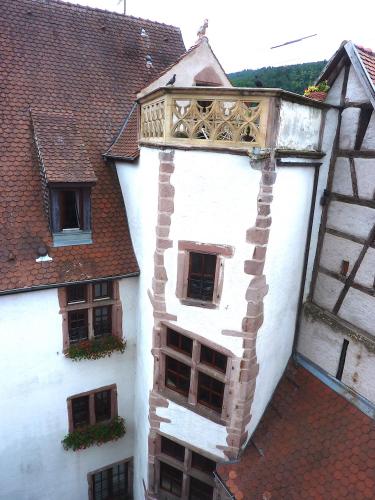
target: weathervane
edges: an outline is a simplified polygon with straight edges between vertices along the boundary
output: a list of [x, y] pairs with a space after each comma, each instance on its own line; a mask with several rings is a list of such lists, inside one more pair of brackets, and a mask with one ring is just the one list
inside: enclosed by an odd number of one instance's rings
[[205, 19], [203, 24], [199, 29], [197, 33], [198, 37], [197, 42], [198, 42], [206, 35], [206, 31], [208, 27], [208, 19]]

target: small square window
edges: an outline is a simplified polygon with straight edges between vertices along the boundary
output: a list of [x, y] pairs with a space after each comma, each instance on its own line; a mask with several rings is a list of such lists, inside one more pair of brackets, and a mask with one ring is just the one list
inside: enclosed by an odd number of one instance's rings
[[161, 489], [179, 497], [181, 496], [182, 492], [183, 472], [162, 462], [160, 464], [160, 487]]
[[100, 281], [102, 282], [95, 283], [94, 286], [94, 300], [106, 299], [111, 298], [111, 282], [109, 281]]
[[217, 255], [214, 255], [194, 252], [190, 252], [190, 257], [188, 279], [187, 297], [204, 301], [212, 301], [213, 297], [215, 282], [215, 276]]
[[221, 413], [222, 409], [223, 402], [224, 390], [225, 385], [220, 381], [201, 372], [199, 372], [198, 379], [198, 390], [197, 401], [202, 404], [216, 411]]
[[171, 440], [164, 437], [161, 437], [161, 452], [178, 460], [182, 462], [184, 462], [185, 452], [185, 448], [177, 443]]
[[86, 300], [86, 285], [80, 284], [76, 284], [78, 285], [71, 285], [67, 287], [67, 300], [68, 304], [74, 303], [85, 302]]
[[189, 393], [190, 385], [190, 375], [191, 371], [190, 367], [166, 355], [166, 357], [165, 385], [169, 388], [187, 397]]
[[173, 349], [181, 352], [191, 357], [192, 355], [192, 349], [193, 343], [191, 339], [172, 330], [168, 328], [167, 331], [167, 346]]
[[88, 339], [88, 320], [87, 309], [80, 310], [68, 311], [68, 322], [69, 340], [71, 344], [79, 342]]

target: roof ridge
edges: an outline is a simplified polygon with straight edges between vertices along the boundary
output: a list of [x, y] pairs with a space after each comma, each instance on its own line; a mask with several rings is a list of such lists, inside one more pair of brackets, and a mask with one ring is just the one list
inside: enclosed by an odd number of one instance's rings
[[27, 0], [33, 3], [39, 3], [40, 5], [53, 4], [61, 6], [66, 8], [73, 8], [79, 10], [96, 12], [112, 16], [132, 19], [136, 21], [145, 22], [173, 28], [181, 32], [180, 27], [170, 24], [162, 23], [162, 22], [121, 13], [113, 11], [110, 11], [106, 9], [102, 9], [85, 5], [78, 4], [70, 1], [60, 0]]
[[361, 50], [371, 55], [375, 55], [375, 50], [374, 52], [371, 48], [367, 48], [361, 45], [355, 44], [354, 44], [356, 48]]

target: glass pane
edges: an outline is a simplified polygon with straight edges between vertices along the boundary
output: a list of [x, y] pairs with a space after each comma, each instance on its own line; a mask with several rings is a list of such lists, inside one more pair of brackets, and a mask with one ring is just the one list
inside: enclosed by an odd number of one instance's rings
[[70, 343], [74, 343], [79, 342], [83, 340], [87, 340], [88, 338], [87, 312], [88, 310], [79, 310], [75, 311], [68, 311], [68, 327], [69, 337]]
[[107, 500], [111, 497], [109, 496], [110, 492], [111, 471], [107, 469], [98, 473], [94, 474], [92, 478], [93, 486], [93, 492], [94, 500]]
[[89, 407], [89, 396], [83, 396], [81, 397], [71, 399], [72, 410], [73, 426], [75, 428], [84, 426], [90, 424]]
[[222, 408], [224, 391], [225, 384], [203, 373], [199, 372], [198, 381], [198, 394], [197, 398], [198, 402], [203, 404], [215, 410], [216, 411], [221, 412]]
[[185, 450], [185, 448], [177, 443], [171, 440], [164, 437], [161, 437], [161, 452], [172, 457], [182, 462], [184, 462]]
[[95, 401], [95, 414], [96, 422], [107, 420], [111, 419], [111, 390], [107, 390], [105, 391], [97, 392], [94, 397]]
[[217, 256], [215, 255], [205, 254], [204, 257], [204, 268], [203, 270], [204, 274], [213, 276], [215, 275], [216, 263]]
[[190, 255], [190, 268], [189, 272], [192, 273], [202, 274], [203, 256], [203, 254], [195, 253], [191, 252]]
[[167, 331], [167, 346], [183, 352], [191, 357], [192, 353], [193, 341], [189, 338], [174, 331], [168, 328]]
[[167, 356], [166, 359], [166, 366], [165, 383], [167, 387], [186, 396], [188, 395], [190, 386], [190, 368], [184, 364], [174, 359]]
[[86, 300], [86, 285], [80, 284], [82, 285], [71, 285], [67, 287], [67, 299], [68, 303], [83, 302], [87, 301]]
[[182, 495], [182, 485], [183, 475], [182, 471], [181, 471], [161, 462], [160, 465], [160, 488], [178, 496]]
[[103, 282], [95, 283], [94, 286], [94, 299], [109, 298], [111, 297], [111, 282], [107, 281], [101, 281]]
[[214, 289], [216, 264], [217, 256], [209, 254], [200, 254], [191, 252], [190, 255], [190, 260], [187, 296], [191, 298], [207, 301], [212, 301]]
[[98, 307], [94, 308], [93, 320], [94, 334], [95, 337], [109, 335], [111, 335], [112, 331], [111, 312], [111, 306], [105, 306], [103, 307]]
[[194, 478], [190, 478], [190, 489], [189, 500], [212, 500], [213, 496], [213, 487], [205, 483]]
[[200, 361], [204, 363], [212, 366], [224, 373], [226, 372], [227, 360], [226, 356], [214, 350], [202, 345], [201, 348], [201, 352]]

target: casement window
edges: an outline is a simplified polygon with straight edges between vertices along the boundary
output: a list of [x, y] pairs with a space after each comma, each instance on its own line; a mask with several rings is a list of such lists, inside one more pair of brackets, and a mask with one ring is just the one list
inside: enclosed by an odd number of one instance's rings
[[225, 416], [226, 383], [230, 374], [230, 358], [223, 351], [215, 349], [168, 327], [162, 330], [161, 360], [161, 380], [159, 381], [160, 389], [169, 399], [177, 399], [178, 403], [182, 404], [186, 403], [189, 408], [217, 421], [221, 421]]
[[78, 186], [73, 187], [65, 186], [50, 189], [51, 224], [54, 246], [65, 246], [92, 243], [91, 226], [91, 188]]
[[116, 385], [112, 385], [67, 398], [68, 406], [69, 432], [98, 423], [110, 421], [117, 416], [117, 392]]
[[192, 450], [164, 436], [158, 435], [156, 445], [156, 462], [155, 460], [157, 483], [156, 487], [159, 500], [166, 500], [183, 499], [200, 500], [212, 500], [214, 489], [213, 473], [216, 467], [215, 461]]
[[133, 470], [132, 459], [128, 459], [121, 462], [113, 464], [89, 474], [88, 473], [89, 493], [89, 500], [132, 500], [133, 498], [132, 492]]
[[218, 306], [221, 296], [223, 284], [223, 279], [224, 257], [231, 257], [234, 252], [232, 247], [225, 245], [219, 245], [205, 244], [188, 241], [179, 241], [178, 271], [176, 293], [177, 296], [183, 304], [207, 307], [214, 307]]
[[91, 284], [75, 284], [59, 289], [59, 298], [61, 310], [63, 317], [63, 331], [64, 351], [71, 345], [87, 340], [98, 339], [110, 335], [122, 337], [122, 317], [121, 302], [119, 296], [119, 285], [117, 281], [111, 281], [105, 280]]

